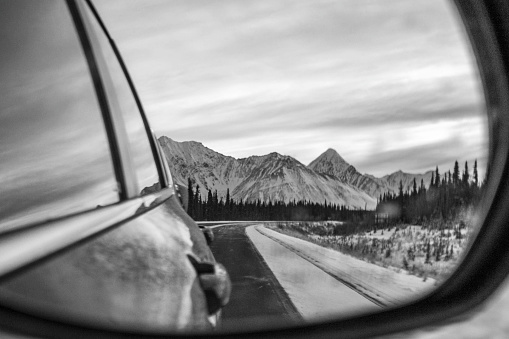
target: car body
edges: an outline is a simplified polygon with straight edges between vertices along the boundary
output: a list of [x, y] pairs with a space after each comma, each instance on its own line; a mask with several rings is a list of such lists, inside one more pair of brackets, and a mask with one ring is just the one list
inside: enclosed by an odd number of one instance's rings
[[0, 304], [7, 310], [52, 321], [63, 321], [82, 326], [89, 324], [102, 329], [147, 330], [158, 332], [213, 329], [216, 324], [220, 309], [229, 300], [230, 280], [224, 268], [214, 260], [203, 233], [181, 207], [166, 161], [150, 128], [135, 90], [119, 53], [91, 3], [80, 1], [22, 1], [1, 1], [2, 33], [2, 79], [0, 177], [2, 202], [0, 209], [0, 246], [1, 260]]

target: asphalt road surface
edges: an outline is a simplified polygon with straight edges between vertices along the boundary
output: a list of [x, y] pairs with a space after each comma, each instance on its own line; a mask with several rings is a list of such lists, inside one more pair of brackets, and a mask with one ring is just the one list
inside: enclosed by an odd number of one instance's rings
[[262, 257], [246, 235], [245, 230], [246, 225], [229, 225], [221, 227], [214, 228], [214, 240], [210, 247], [217, 261], [223, 264], [229, 272], [232, 282], [232, 292], [230, 300], [227, 306], [223, 308], [220, 329], [225, 330], [255, 328], [260, 325], [268, 325], [272, 322], [276, 322], [280, 326], [302, 323], [302, 318], [284, 290]]

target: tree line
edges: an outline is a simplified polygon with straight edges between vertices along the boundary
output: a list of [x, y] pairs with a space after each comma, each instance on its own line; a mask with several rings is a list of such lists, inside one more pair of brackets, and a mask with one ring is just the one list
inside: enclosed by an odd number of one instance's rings
[[194, 219], [200, 221], [218, 221], [225, 220], [248, 221], [312, 221], [335, 220], [358, 220], [363, 219], [365, 214], [373, 214], [375, 211], [369, 211], [354, 209], [344, 205], [333, 204], [326, 201], [320, 204], [309, 201], [292, 201], [287, 203], [280, 201], [270, 201], [266, 202], [259, 199], [255, 201], [250, 201], [234, 200], [230, 195], [229, 189], [227, 189], [226, 198], [218, 197], [217, 189], [213, 192], [209, 189], [207, 193], [207, 198], [203, 200], [199, 185], [193, 185], [191, 178], [188, 178], [188, 190], [187, 213]]
[[377, 200], [377, 206], [375, 210], [355, 209], [348, 206], [331, 203], [326, 201], [319, 203], [308, 201], [291, 201], [287, 203], [280, 201], [250, 201], [234, 200], [231, 196], [228, 188], [225, 197], [218, 197], [217, 191], [207, 190], [207, 198], [203, 200], [199, 185], [193, 185], [191, 178], [188, 178], [187, 207], [187, 213], [194, 219], [200, 221], [216, 221], [227, 220], [250, 221], [320, 221], [335, 220], [348, 222], [368, 228], [381, 223], [378, 218], [382, 217], [382, 223], [396, 223], [400, 222], [420, 224], [432, 220], [454, 220], [463, 208], [475, 205], [480, 199], [482, 188], [486, 180], [480, 183], [477, 168], [477, 161], [475, 161], [472, 175], [470, 175], [467, 161], [461, 174], [456, 160], [453, 172], [448, 171], [442, 175], [437, 167], [433, 173], [428, 186], [423, 180], [418, 184], [414, 178], [412, 186], [405, 189], [401, 180], [398, 193], [383, 193]]
[[[450, 221], [455, 220], [459, 213], [469, 207], [474, 206], [479, 202], [486, 179], [481, 183], [479, 179], [476, 160], [474, 164], [472, 175], [470, 175], [467, 161], [461, 174], [460, 172], [458, 161], [455, 162], [453, 172], [449, 171], [443, 174], [439, 173], [438, 165], [432, 175], [431, 180], [427, 188], [422, 178], [419, 186], [414, 178], [413, 185], [405, 190], [401, 180], [399, 186], [399, 191], [397, 194], [391, 193], [385, 193], [379, 197], [376, 212], [378, 217], [382, 216], [386, 218], [385, 222], [399, 222], [421, 224], [431, 220], [440, 221]], [[437, 223], [442, 226], [443, 222]]]

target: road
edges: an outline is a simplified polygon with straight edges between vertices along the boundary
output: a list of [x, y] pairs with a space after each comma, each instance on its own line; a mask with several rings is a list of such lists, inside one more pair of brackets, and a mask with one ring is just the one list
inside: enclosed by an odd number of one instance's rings
[[[217, 259], [227, 267], [232, 277], [233, 283], [232, 301], [223, 309], [223, 320], [222, 329], [226, 330], [253, 325], [253, 318], [262, 317], [272, 317], [279, 320], [278, 325], [284, 324], [301, 323], [302, 319], [296, 307], [289, 296], [259, 253], [264, 251], [263, 248], [255, 249], [252, 243], [246, 235], [246, 225], [234, 225], [215, 228], [216, 241], [211, 246]], [[438, 327], [431, 326], [389, 336], [396, 338], [431, 339], [447, 337], [470, 338], [506, 338], [509, 331], [507, 316], [509, 312], [509, 280], [485, 306], [471, 312], [472, 318], [460, 322]]]
[[[303, 246], [290, 246], [267, 234], [267, 230], [259, 224], [258, 226], [250, 226], [246, 228], [247, 235], [261, 254], [299, 312], [306, 321], [321, 320], [332, 317], [345, 316], [379, 310], [380, 306], [375, 303], [350, 285], [341, 280], [319, 265], [317, 261], [327, 261], [324, 256], [311, 257], [303, 254], [308, 252], [317, 252], [319, 249], [313, 248], [309, 251]], [[341, 261], [336, 259], [336, 263]]]
[[273, 322], [279, 326], [321, 319], [325, 317], [351, 315], [379, 309], [378, 305], [358, 291], [317, 265], [315, 261], [325, 259], [321, 257], [311, 260], [300, 253], [260, 231], [259, 226], [237, 224], [226, 226], [214, 226], [215, 241], [211, 245], [212, 252], [218, 261], [225, 265], [232, 279], [232, 294], [230, 303], [223, 309], [222, 329], [230, 329], [263, 324], [269, 327]]
[[289, 325], [302, 322], [302, 317], [262, 257], [247, 236], [245, 231], [246, 225], [233, 225], [214, 228], [215, 239], [211, 245], [211, 249], [217, 261], [223, 264], [229, 272], [232, 282], [232, 292], [230, 301], [227, 306], [223, 308], [222, 313], [221, 330], [240, 328], [246, 329], [253, 326], [259, 326], [262, 321], [266, 325], [270, 325], [270, 321], [277, 322], [278, 326]]

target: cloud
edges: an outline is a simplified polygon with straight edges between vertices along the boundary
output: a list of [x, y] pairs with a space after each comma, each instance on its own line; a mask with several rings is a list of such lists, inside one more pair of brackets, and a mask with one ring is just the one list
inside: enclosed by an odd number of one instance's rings
[[[359, 163], [359, 167], [370, 168], [378, 168], [377, 175], [381, 177], [381, 173], [389, 174], [400, 168], [404, 168], [406, 172], [417, 173], [422, 173], [434, 169], [437, 165], [442, 173], [452, 169], [456, 160], [463, 164], [465, 160], [471, 162], [477, 158], [472, 158], [470, 152], [466, 150], [458, 154], [452, 145], [461, 141], [458, 139], [452, 138], [450, 139], [427, 144], [386, 151], [378, 153], [376, 158], [366, 160]], [[477, 161], [485, 163], [486, 153]]]
[[[116, 1], [97, 4], [126, 59], [154, 129], [160, 135], [167, 135], [177, 140], [197, 140], [222, 153], [238, 157], [275, 151], [295, 156], [305, 164], [329, 147], [336, 148], [355, 165], [370, 173], [380, 172], [391, 165], [402, 168], [425, 168], [431, 163], [446, 161], [446, 157], [471, 152], [472, 156], [483, 157], [486, 140], [486, 128], [482, 92], [473, 57], [457, 13], [449, 2], [441, 0], [386, 0], [382, 2], [370, 0], [237, 1], [232, 0], [144, 1]], [[438, 139], [426, 137], [417, 138], [408, 133], [420, 125], [442, 131]], [[432, 151], [445, 141], [446, 130], [457, 141], [442, 153]], [[457, 137], [460, 128], [453, 128], [455, 121], [468, 131], [474, 131], [476, 138]], [[395, 136], [399, 136], [399, 146], [395, 148]], [[418, 150], [422, 156], [411, 157]]]

